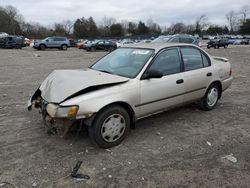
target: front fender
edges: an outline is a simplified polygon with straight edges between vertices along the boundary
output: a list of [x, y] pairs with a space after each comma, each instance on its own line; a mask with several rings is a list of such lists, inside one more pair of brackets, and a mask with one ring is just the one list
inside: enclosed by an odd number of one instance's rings
[[30, 98], [28, 101], [27, 109], [30, 111], [32, 110], [32, 107], [33, 101], [37, 99], [37, 97], [41, 96], [41, 92], [39, 88], [35, 91], [35, 92]]
[[104, 107], [110, 104], [122, 102], [127, 104], [132, 108], [135, 113], [136, 116], [138, 109], [139, 108], [135, 108], [134, 104], [138, 104], [140, 100], [139, 93], [139, 87], [138, 83], [134, 83], [130, 85], [128, 86], [130, 87], [122, 86], [115, 86], [111, 88], [107, 88], [103, 89], [93, 92], [81, 95], [68, 100], [60, 104], [60, 105], [64, 106], [71, 105], [78, 105], [79, 107], [78, 113], [77, 115], [79, 118], [84, 116], [85, 115], [94, 114], [101, 110]]

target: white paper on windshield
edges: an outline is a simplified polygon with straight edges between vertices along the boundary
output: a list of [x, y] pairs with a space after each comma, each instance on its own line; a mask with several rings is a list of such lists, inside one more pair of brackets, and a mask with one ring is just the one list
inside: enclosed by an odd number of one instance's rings
[[134, 54], [142, 55], [146, 55], [151, 52], [148, 50], [135, 50], [131, 53]]

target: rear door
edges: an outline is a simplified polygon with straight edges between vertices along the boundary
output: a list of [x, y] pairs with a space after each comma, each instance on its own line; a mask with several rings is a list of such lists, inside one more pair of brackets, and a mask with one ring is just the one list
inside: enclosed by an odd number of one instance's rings
[[211, 63], [208, 56], [203, 52], [199, 49], [194, 47], [180, 47], [184, 66], [185, 73], [184, 74], [184, 87], [185, 93], [184, 98], [184, 102], [186, 102], [194, 100], [201, 98], [205, 95], [206, 90], [210, 83], [212, 82], [213, 78], [212, 72]]
[[100, 41], [98, 42], [97, 43], [97, 50], [104, 50], [105, 49], [105, 45], [104, 41]]
[[140, 108], [140, 116], [142, 116], [156, 112], [181, 103], [183, 102], [184, 84], [183, 86], [184, 73], [180, 71], [182, 70], [181, 65], [181, 61], [178, 48], [170, 48], [172, 49], [167, 49], [161, 52], [155, 59], [152, 65], [147, 69], [157, 70], [163, 73], [163, 78], [140, 80], [140, 96], [141, 94], [140, 104], [135, 106]]
[[57, 47], [58, 46], [58, 42], [59, 42], [57, 37], [52, 37], [54, 38], [49, 38], [49, 41], [47, 46], [53, 48]]

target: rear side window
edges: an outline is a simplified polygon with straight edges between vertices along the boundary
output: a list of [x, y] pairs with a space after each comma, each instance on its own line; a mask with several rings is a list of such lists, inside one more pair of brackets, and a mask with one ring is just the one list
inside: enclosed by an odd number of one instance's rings
[[208, 57], [203, 53], [200, 54], [202, 54], [202, 58], [204, 67], [206, 67], [210, 66], [210, 61]]
[[185, 72], [186, 71], [194, 70], [196, 69], [203, 68], [203, 62], [202, 57], [200, 51], [200, 50], [190, 47], [182, 47], [181, 49], [184, 65]]
[[65, 38], [55, 38], [52, 40], [57, 41], [65, 41]]
[[100, 41], [96, 44], [103, 45], [104, 43], [104, 41]]
[[195, 41], [191, 38], [180, 38], [180, 42], [183, 43], [193, 43]]
[[180, 42], [179, 37], [175, 37], [175, 38], [170, 39], [170, 42], [177, 43], [179, 43]]
[[156, 58], [154, 62], [150, 68], [151, 69], [157, 70], [163, 73], [164, 76], [167, 75], [178, 73], [179, 73], [181, 69], [180, 64], [180, 59], [178, 49], [174, 48], [176, 49], [169, 49], [164, 51], [158, 56]]

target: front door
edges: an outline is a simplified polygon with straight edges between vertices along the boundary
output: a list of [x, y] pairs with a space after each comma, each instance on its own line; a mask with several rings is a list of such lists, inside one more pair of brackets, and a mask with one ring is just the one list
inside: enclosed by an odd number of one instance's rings
[[167, 49], [160, 53], [155, 59], [152, 65], [148, 69], [155, 70], [159, 71], [163, 73], [163, 78], [150, 79], [140, 80], [140, 103], [136, 107], [140, 107], [140, 116], [144, 116], [155, 112], [160, 111], [183, 102], [184, 85], [183, 84], [184, 74], [181, 70], [181, 62], [178, 48], [170, 48], [172, 49]]

